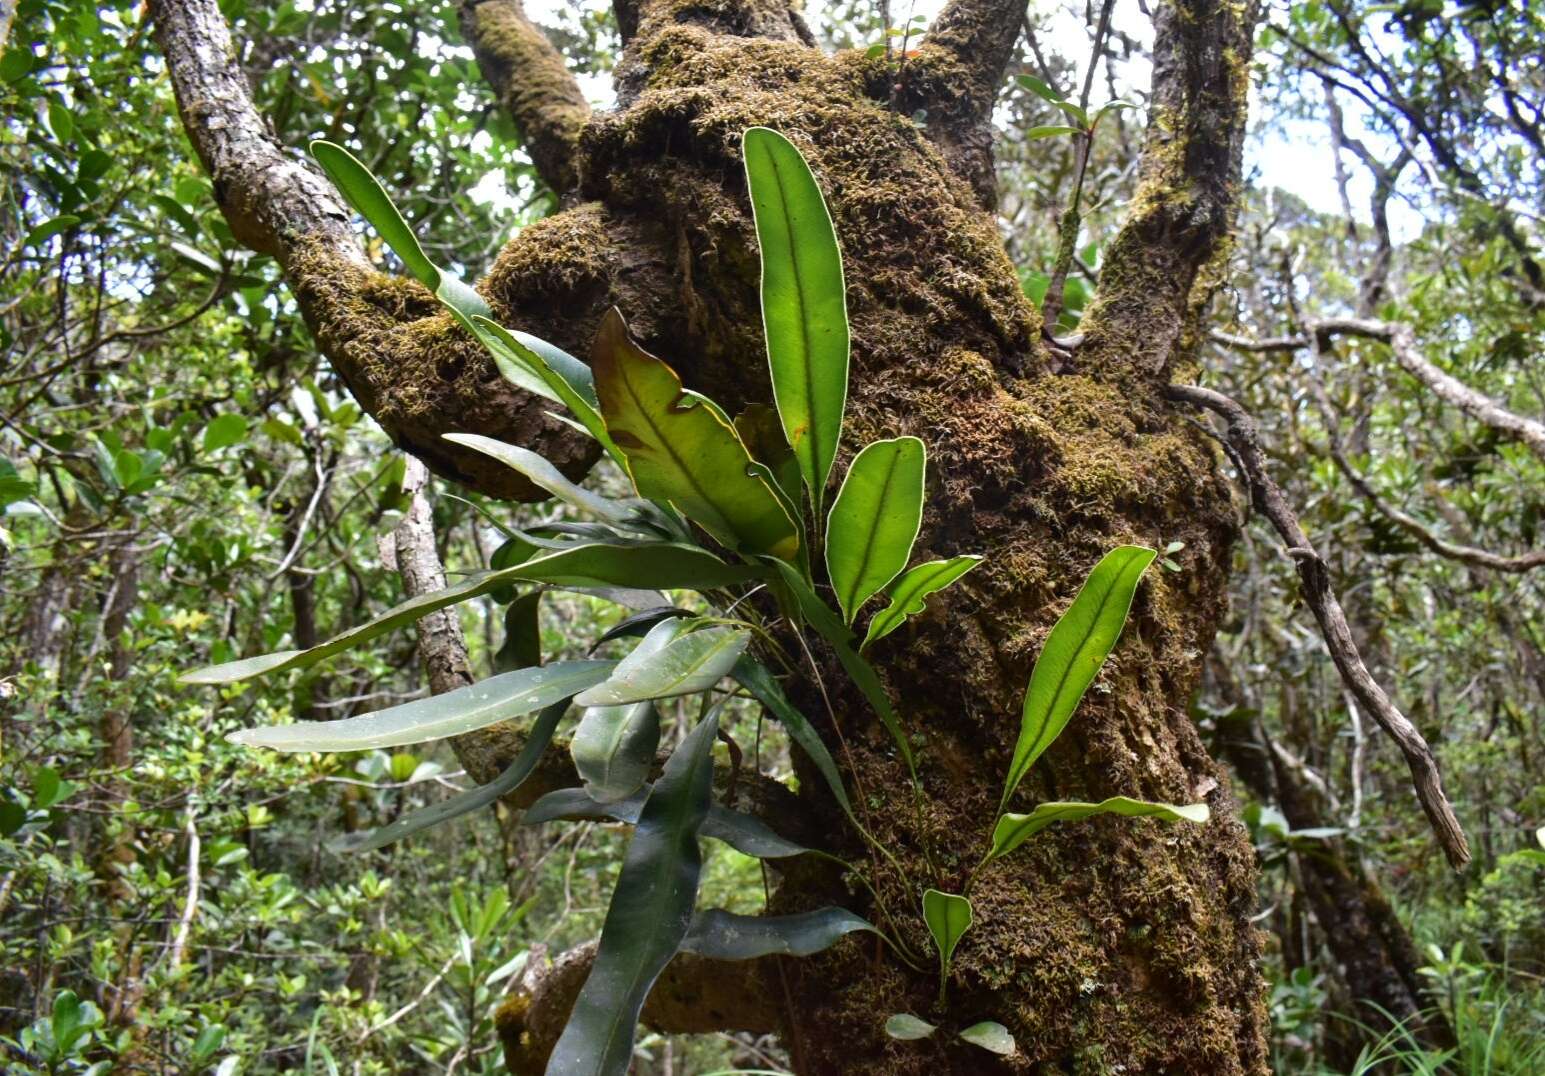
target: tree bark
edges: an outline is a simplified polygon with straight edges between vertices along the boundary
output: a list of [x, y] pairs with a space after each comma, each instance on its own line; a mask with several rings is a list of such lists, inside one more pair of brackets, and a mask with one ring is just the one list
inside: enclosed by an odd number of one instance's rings
[[[915, 433], [929, 448], [927, 508], [916, 559], [979, 551], [989, 558], [941, 605], [875, 647], [875, 659], [918, 746], [926, 804], [919, 818], [903, 766], [870, 712], [826, 655], [817, 655], [851, 754], [850, 785], [910, 880], [879, 871], [875, 881], [917, 950], [930, 950], [916, 903], [923, 884], [956, 890], [981, 852], [1018, 728], [1019, 703], [1035, 654], [1091, 565], [1115, 543], [1185, 541], [1184, 572], [1154, 574], [1142, 586], [1123, 640], [1069, 731], [1025, 782], [1015, 808], [1046, 798], [1099, 799], [1116, 793], [1170, 802], [1210, 801], [1214, 820], [1201, 828], [1105, 818], [1054, 829], [977, 877], [974, 925], [954, 958], [947, 1009], [936, 1009], [938, 982], [851, 940], [815, 959], [765, 964], [781, 1028], [800, 1073], [961, 1073], [1066, 1071], [1264, 1073], [1267, 1058], [1253, 910], [1254, 859], [1226, 785], [1191, 724], [1187, 707], [1224, 606], [1235, 517], [1210, 444], [1163, 400], [1170, 371], [1188, 364], [1200, 311], [1221, 271], [1238, 179], [1254, 6], [1199, 0], [1163, 5], [1156, 16], [1154, 108], [1138, 202], [1111, 251], [1075, 372], [1050, 374], [1037, 312], [1025, 298], [981, 195], [979, 156], [956, 151], [972, 139], [966, 127], [918, 129], [895, 95], [896, 71], [862, 52], [822, 55], [783, 0], [720, 0], [711, 6], [643, 0], [618, 6], [626, 41], [618, 110], [589, 117], [575, 142], [573, 208], [520, 231], [479, 286], [501, 320], [584, 354], [604, 311], [618, 305], [643, 343], [730, 409], [770, 398], [760, 327], [757, 248], [738, 153], [743, 129], [766, 124], [794, 139], [823, 183], [844, 251], [854, 352], [843, 456], [876, 437]], [[331, 354], [349, 333], [329, 334], [370, 293], [368, 317], [431, 318], [421, 292], [384, 285], [334, 243], [294, 241], [287, 267]], [[909, 94], [980, 124], [980, 85], [995, 85], [1010, 49], [990, 72], [955, 30], [909, 59]], [[923, 1045], [888, 1040], [881, 1026], [896, 1011], [911, 1011], [955, 1030], [985, 1018], [1008, 1025], [1020, 1052], [1001, 1060], [944, 1032]], [[795, 911], [832, 900], [877, 915], [832, 873], [797, 862], [776, 882], [773, 911]], [[863, 858], [864, 851], [808, 772], [800, 783], [803, 811], [839, 854]], [[531, 1072], [534, 1015], [511, 1006], [501, 1021], [512, 1066]], [[954, 5], [950, 26], [1020, 15], [988, 0]], [[456, 400], [425, 397], [424, 427], [459, 428]], [[793, 688], [833, 744], [810, 683]], [[421, 453], [433, 469], [465, 478], [441, 457]]]

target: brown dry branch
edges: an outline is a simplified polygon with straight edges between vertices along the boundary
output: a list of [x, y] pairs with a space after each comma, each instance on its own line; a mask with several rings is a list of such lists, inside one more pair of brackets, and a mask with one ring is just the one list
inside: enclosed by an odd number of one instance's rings
[[1372, 339], [1388, 343], [1398, 364], [1442, 399], [1489, 427], [1523, 442], [1536, 455], [1545, 461], [1545, 422], [1513, 413], [1497, 401], [1465, 384], [1427, 359], [1417, 346], [1414, 331], [1405, 323], [1362, 318], [1324, 318], [1305, 321], [1301, 334], [1258, 339], [1217, 331], [1210, 334], [1213, 340], [1235, 349], [1254, 352], [1294, 351], [1314, 346], [1316, 341], [1343, 335]]
[[1258, 429], [1252, 417], [1235, 401], [1211, 389], [1186, 385], [1172, 385], [1165, 392], [1171, 399], [1209, 410], [1226, 419], [1228, 440], [1244, 463], [1246, 481], [1254, 507], [1268, 518], [1284, 542], [1300, 578], [1303, 597], [1315, 617], [1332, 658], [1349, 692], [1369, 711], [1401, 749], [1411, 773], [1415, 792], [1451, 865], [1457, 870], [1469, 863], [1470, 853], [1465, 835], [1442, 788], [1437, 762], [1426, 740], [1374, 680], [1357, 649], [1340, 602], [1331, 587], [1328, 569], [1304, 532], [1291, 506], [1268, 472]]

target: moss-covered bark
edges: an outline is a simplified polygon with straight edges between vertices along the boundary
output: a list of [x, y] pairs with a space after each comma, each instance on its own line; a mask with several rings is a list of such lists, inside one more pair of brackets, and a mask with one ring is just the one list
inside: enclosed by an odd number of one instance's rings
[[[1054, 374], [1046, 362], [1038, 313], [1025, 299], [982, 198], [983, 41], [1008, 55], [978, 16], [1019, 17], [993, 0], [956, 0], [901, 91], [885, 59], [819, 53], [786, 0], [626, 0], [617, 7], [629, 47], [619, 69], [620, 107], [579, 127], [557, 118], [573, 157], [544, 166], [575, 178], [571, 209], [519, 233], [480, 286], [499, 319], [583, 354], [606, 307], [617, 304], [646, 344], [727, 407], [767, 398], [754, 235], [738, 154], [741, 131], [754, 123], [780, 129], [806, 152], [828, 195], [847, 263], [855, 363], [844, 454], [877, 436], [915, 433], [930, 447], [927, 512], [918, 557], [980, 552], [989, 558], [930, 612], [879, 644], [874, 655], [918, 747], [926, 800], [917, 812], [901, 763], [864, 704], [829, 666], [854, 793], [877, 836], [895, 852], [908, 878], [875, 866], [876, 884], [916, 949], [928, 950], [916, 902], [924, 884], [957, 890], [981, 851], [1015, 735], [1022, 687], [1049, 628], [1098, 556], [1117, 542], [1186, 542], [1181, 573], [1154, 573], [1142, 586], [1124, 639], [1072, 727], [1024, 783], [1017, 802], [1124, 795], [1214, 806], [1205, 828], [1108, 819], [1054, 828], [977, 879], [976, 924], [957, 953], [947, 1009], [936, 1008], [936, 981], [857, 941], [781, 968], [772, 997], [786, 999], [779, 1017], [800, 1073], [1264, 1072], [1263, 1010], [1251, 924], [1253, 860], [1224, 779], [1201, 746], [1186, 709], [1223, 608], [1234, 516], [1210, 446], [1163, 403], [1163, 381], [1188, 356], [1188, 333], [1227, 245], [1253, 12], [1247, 3], [1183, 0], [1160, 7], [1153, 118], [1139, 199], [1109, 258], [1084, 349]], [[500, 471], [445, 452], [439, 431], [464, 428], [526, 443], [578, 474], [595, 452], [541, 416], [546, 405], [512, 392], [416, 285], [391, 282], [365, 269], [328, 212], [314, 243], [284, 213], [237, 190], [221, 204], [256, 205], [253, 236], [279, 250], [317, 335], [363, 403], [397, 439], [441, 472], [499, 494], [522, 495]], [[1003, 1061], [944, 1034], [919, 1045], [886, 1040], [883, 1019], [905, 1009], [955, 1029], [986, 1018], [1008, 1024], [1021, 1049]], [[831, 896], [878, 915], [834, 876], [800, 863], [776, 887], [775, 908], [793, 911]], [[866, 855], [810, 778], [802, 782], [805, 823], [855, 858]], [[194, 100], [207, 80], [178, 73], [208, 60], [194, 50], [173, 71], [195, 141], [218, 142]], [[531, 1067], [537, 1018], [515, 1005], [503, 1015], [512, 1063]], [[273, 162], [231, 176], [290, 175]], [[933, 105], [926, 130], [909, 116], [925, 100]], [[824, 713], [806, 686], [807, 713]], [[215, 174], [222, 159], [199, 143]]]
[[[1158, 379], [1182, 348], [1179, 331], [1200, 267], [1226, 239], [1227, 223], [1143, 272], [1177, 274], [1158, 290], [1175, 298], [1149, 340], [1140, 324], [1107, 319], [1105, 341], [1076, 375], [1047, 373], [1036, 312], [1026, 301], [978, 193], [927, 133], [887, 105], [891, 77], [881, 61], [850, 54], [827, 58], [796, 41], [743, 36], [734, 10], [694, 3], [646, 6], [628, 50], [626, 107], [587, 124], [578, 143], [581, 192], [613, 218], [640, 222], [628, 270], [610, 274], [606, 290], [647, 345], [677, 365], [689, 383], [731, 406], [768, 397], [757, 304], [757, 258], [737, 150], [742, 129], [757, 123], [784, 131], [806, 152], [829, 197], [847, 265], [855, 363], [845, 453], [877, 436], [915, 433], [929, 445], [928, 510], [918, 556], [984, 552], [989, 560], [931, 613], [883, 642], [874, 655], [918, 744], [927, 802], [920, 825], [901, 763], [859, 698], [839, 689], [837, 707], [855, 766], [852, 780], [878, 837], [900, 855], [911, 882], [877, 870], [882, 891], [921, 951], [928, 945], [915, 904], [923, 884], [955, 889], [980, 853], [1017, 728], [1020, 693], [1045, 634], [1095, 559], [1116, 542], [1187, 542], [1182, 573], [1156, 573], [1143, 584], [1126, 637], [1075, 724], [1026, 784], [1019, 802], [1125, 794], [1168, 801], [1210, 800], [1216, 820], [1202, 828], [1104, 819], [1056, 830], [981, 876], [973, 893], [978, 921], [957, 955], [947, 1010], [935, 1008], [936, 982], [857, 943], [785, 967], [791, 1004], [782, 1019], [799, 1072], [1262, 1072], [1265, 1060], [1252, 905], [1253, 858], [1223, 779], [1199, 742], [1186, 708], [1222, 610], [1234, 516], [1210, 447], [1161, 404]], [[921, 1045], [890, 1042], [880, 1030], [885, 1016], [905, 1009], [954, 1027], [997, 1018], [1016, 1035], [1022, 1055], [1002, 1062], [944, 1036]], [[544, 252], [526, 247], [502, 261], [484, 289], [498, 306], [524, 309]], [[774, 904], [792, 911], [830, 894], [838, 880], [804, 872], [784, 878]], [[940, 875], [926, 866], [923, 844], [931, 844]], [[813, 791], [809, 809], [829, 809]]]

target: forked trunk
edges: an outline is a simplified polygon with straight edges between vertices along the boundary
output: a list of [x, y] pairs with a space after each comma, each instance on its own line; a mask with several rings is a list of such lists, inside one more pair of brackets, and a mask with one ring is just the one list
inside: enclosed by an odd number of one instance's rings
[[[1214, 819], [1204, 827], [1107, 818], [1054, 827], [979, 875], [972, 893], [977, 921], [957, 952], [943, 1008], [935, 971], [912, 971], [873, 945], [849, 941], [819, 957], [753, 967], [800, 1073], [1092, 1072], [1229, 1074], [1265, 1072], [1264, 1015], [1252, 925], [1254, 859], [1224, 779], [1200, 743], [1187, 707], [1223, 608], [1236, 515], [1210, 445], [1163, 402], [1162, 387], [1187, 358], [1196, 316], [1225, 249], [1238, 163], [1253, 10], [1197, 0], [1158, 11], [1153, 110], [1141, 185], [1072, 364], [1053, 364], [984, 201], [985, 121], [1023, 6], [954, 3], [904, 69], [860, 51], [824, 56], [781, 0], [619, 4], [626, 45], [617, 111], [541, 129], [552, 177], [577, 176], [564, 212], [521, 231], [480, 286], [500, 320], [585, 355], [604, 310], [617, 305], [643, 343], [725, 407], [769, 399], [758, 299], [758, 257], [739, 155], [742, 131], [757, 124], [782, 131], [804, 152], [827, 194], [843, 249], [855, 352], [844, 451], [879, 437], [914, 433], [929, 446], [926, 517], [915, 560], [977, 552], [988, 559], [929, 612], [878, 644], [873, 655], [917, 747], [925, 795], [919, 807], [889, 738], [834, 665], [822, 663], [841, 736], [809, 683], [795, 693], [845, 766], [860, 814], [901, 862], [907, 881], [869, 856], [811, 774], [801, 781], [805, 831], [824, 834], [836, 853], [868, 863], [881, 895], [917, 951], [931, 951], [916, 903], [926, 885], [957, 891], [983, 851], [1016, 735], [1023, 689], [1044, 637], [1092, 565], [1114, 544], [1186, 542], [1180, 572], [1153, 572], [1141, 586], [1124, 638], [1066, 734], [1024, 783], [1014, 803], [1124, 795], [1175, 803], [1210, 801]], [[384, 427], [443, 474], [524, 493], [433, 442], [438, 430], [460, 427], [534, 445], [576, 472], [588, 463], [582, 451], [551, 449], [563, 428], [542, 425], [543, 404], [489, 411], [490, 364], [417, 287], [374, 275], [331, 228], [272, 240], [325, 349]], [[465, 23], [486, 72], [539, 95], [540, 63], [509, 4], [468, 0]], [[834, 898], [874, 918], [882, 913], [833, 874], [801, 864], [775, 885], [774, 910], [799, 910]], [[556, 1015], [510, 1005], [501, 1020], [513, 1069], [540, 1072]], [[952, 1033], [983, 1019], [1006, 1024], [1020, 1052], [1001, 1060]], [[886, 1016], [909, 1010], [948, 1029], [925, 1042], [895, 1043], [882, 1032]], [[726, 998], [670, 997], [706, 1026], [737, 1027]], [[222, 158], [194, 133], [216, 173]]]

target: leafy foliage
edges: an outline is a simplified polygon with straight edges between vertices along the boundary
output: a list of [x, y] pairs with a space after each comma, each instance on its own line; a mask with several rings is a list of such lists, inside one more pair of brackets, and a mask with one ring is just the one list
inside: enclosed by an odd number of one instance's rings
[[835, 231], [817, 181], [799, 151], [779, 132], [753, 127], [743, 134], [743, 152], [762, 261], [762, 313], [776, 408], [818, 519], [822, 514], [826, 484], [837, 454], [847, 393], [849, 337], [843, 269]]

